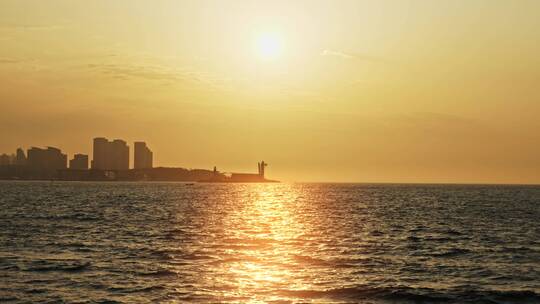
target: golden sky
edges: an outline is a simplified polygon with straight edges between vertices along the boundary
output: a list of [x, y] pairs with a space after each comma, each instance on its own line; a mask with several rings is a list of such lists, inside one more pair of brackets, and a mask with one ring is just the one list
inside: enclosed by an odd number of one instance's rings
[[56, 1], [1, 0], [0, 11], [0, 152], [12, 152], [18, 147], [56, 145], [68, 153], [91, 153], [91, 138], [98, 136], [136, 140], [145, 140], [154, 152], [155, 165], [210, 168], [214, 165], [225, 171], [256, 171], [256, 161], [267, 160], [269, 177], [292, 181], [540, 183], [540, 1], [455, 0], [443, 1], [202, 1], [128, 0]]

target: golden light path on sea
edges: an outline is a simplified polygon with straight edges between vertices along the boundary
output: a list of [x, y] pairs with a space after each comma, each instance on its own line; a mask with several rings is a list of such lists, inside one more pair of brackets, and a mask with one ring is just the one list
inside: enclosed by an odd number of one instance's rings
[[293, 278], [294, 273], [303, 270], [292, 267], [294, 258], [299, 252], [300, 240], [305, 233], [303, 223], [296, 220], [294, 205], [301, 192], [295, 191], [283, 191], [283, 185], [255, 185], [249, 187], [248, 198], [240, 211], [232, 214], [231, 223], [239, 223], [235, 230], [231, 231], [235, 239], [250, 245], [231, 253], [242, 256], [237, 261], [224, 265], [225, 271], [235, 278], [236, 288], [229, 296], [246, 297], [246, 301], [250, 303], [256, 303], [283, 299], [280, 295], [268, 296], [257, 296], [257, 290], [262, 293], [266, 290], [300, 290], [309, 288], [304, 283]]

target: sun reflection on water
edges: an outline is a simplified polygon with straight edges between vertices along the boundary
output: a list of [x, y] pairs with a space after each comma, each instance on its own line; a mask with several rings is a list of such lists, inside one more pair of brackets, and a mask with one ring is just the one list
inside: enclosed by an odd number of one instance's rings
[[[238, 246], [231, 253], [239, 258], [233, 262], [223, 264], [224, 270], [236, 284], [236, 290], [224, 293], [224, 296], [249, 297], [251, 302], [259, 302], [263, 297], [257, 297], [257, 293], [261, 295], [266, 291], [275, 290], [303, 289], [307, 287], [293, 279], [293, 272], [301, 272], [302, 269], [291, 267], [291, 262], [298, 253], [298, 241], [304, 230], [302, 223], [296, 220], [295, 210], [294, 206], [299, 193], [290, 189], [285, 190], [282, 185], [249, 185], [247, 194], [240, 203], [240, 208], [226, 219], [224, 225], [229, 227], [227, 233], [233, 238]], [[279, 300], [279, 295], [274, 296], [270, 299], [265, 295], [263, 300]], [[231, 228], [232, 222], [236, 226]]]

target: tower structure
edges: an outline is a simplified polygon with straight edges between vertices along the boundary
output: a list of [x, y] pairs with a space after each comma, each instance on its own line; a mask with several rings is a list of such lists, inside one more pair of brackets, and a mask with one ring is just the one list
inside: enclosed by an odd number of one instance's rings
[[263, 161], [262, 161], [258, 163], [258, 173], [261, 178], [264, 178], [265, 174], [265, 168], [268, 164]]

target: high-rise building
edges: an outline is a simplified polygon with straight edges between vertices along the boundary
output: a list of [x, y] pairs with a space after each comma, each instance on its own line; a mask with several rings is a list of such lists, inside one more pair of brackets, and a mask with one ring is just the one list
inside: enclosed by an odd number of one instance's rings
[[87, 170], [88, 168], [88, 155], [80, 154], [76, 154], [75, 153], [74, 158], [69, 161], [69, 167], [70, 169]]
[[16, 155], [15, 164], [20, 166], [25, 165], [27, 161], [26, 156], [23, 149], [22, 148], [18, 148], [16, 152]]
[[6, 154], [1, 154], [0, 157], [0, 166], [6, 166], [10, 165], [10, 156]]
[[109, 142], [106, 138], [98, 137], [100, 138], [94, 138], [93, 147], [93, 159], [91, 165], [92, 169], [103, 170], [129, 170], [129, 147], [125, 141], [118, 139]]
[[145, 142], [135, 142], [134, 145], [134, 168], [137, 169], [145, 169], [152, 168], [153, 166], [153, 155], [152, 151], [148, 148]]
[[47, 149], [33, 147], [26, 152], [28, 156], [27, 161], [27, 165], [32, 168], [35, 169], [49, 170], [66, 169], [67, 165], [67, 155], [62, 153], [60, 149], [52, 147], [48, 147]]
[[113, 156], [111, 163], [111, 167], [117, 170], [128, 170], [130, 166], [129, 165], [129, 147], [125, 141], [117, 139], [112, 142], [111, 146], [113, 150], [108, 152]]
[[94, 138], [93, 141], [93, 159], [91, 165], [91, 169], [105, 170], [106, 168], [107, 151], [108, 141], [106, 138], [98, 137], [100, 138]]

